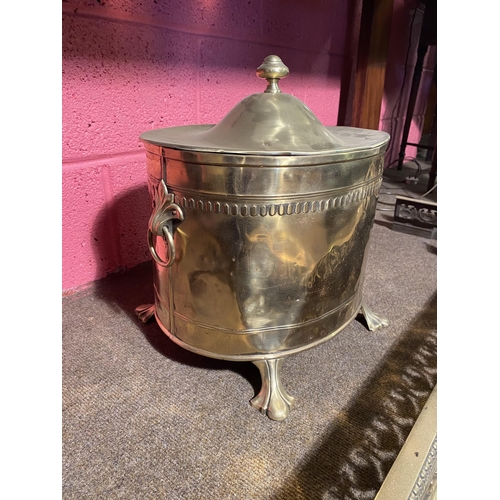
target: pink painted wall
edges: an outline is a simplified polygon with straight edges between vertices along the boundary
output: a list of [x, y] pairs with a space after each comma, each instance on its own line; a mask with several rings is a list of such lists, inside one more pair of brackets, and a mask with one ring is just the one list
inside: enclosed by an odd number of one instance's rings
[[[283, 91], [295, 95], [308, 105], [325, 125], [336, 125], [339, 109], [340, 85], [344, 61], [353, 54], [346, 54], [346, 28], [348, 24], [348, 0], [141, 0], [63, 0], [63, 86], [62, 90], [63, 118], [62, 128], [63, 160], [62, 183], [63, 220], [63, 291], [67, 292], [121, 269], [130, 268], [149, 259], [145, 236], [150, 210], [146, 181], [144, 149], [138, 138], [142, 132], [152, 129], [187, 124], [216, 123], [245, 96], [264, 90], [264, 83], [255, 76], [255, 70], [267, 55], [277, 53], [290, 68], [290, 74], [280, 85]], [[401, 53], [397, 52], [396, 63], [391, 92], [401, 78], [397, 63]], [[392, 100], [388, 97], [386, 108], [390, 108]], [[394, 39], [404, 38], [403, 30]], [[387, 129], [387, 119], [380, 124]]]

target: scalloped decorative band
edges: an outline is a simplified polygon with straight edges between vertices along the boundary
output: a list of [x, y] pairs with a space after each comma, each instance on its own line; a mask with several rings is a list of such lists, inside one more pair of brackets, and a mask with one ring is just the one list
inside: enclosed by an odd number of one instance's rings
[[376, 179], [376, 181], [357, 188], [342, 192], [335, 195], [313, 200], [305, 200], [285, 202], [273, 202], [261, 203], [225, 201], [216, 201], [200, 197], [193, 197], [180, 195], [174, 192], [175, 202], [183, 208], [200, 212], [209, 212], [226, 215], [248, 217], [283, 216], [304, 213], [310, 213], [319, 212], [333, 208], [344, 207], [353, 203], [359, 202], [372, 195], [378, 195], [381, 183], [381, 179]]

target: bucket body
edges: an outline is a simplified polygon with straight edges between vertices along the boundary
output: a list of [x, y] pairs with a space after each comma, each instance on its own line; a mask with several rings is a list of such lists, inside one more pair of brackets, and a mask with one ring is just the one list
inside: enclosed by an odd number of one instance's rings
[[[157, 232], [149, 241], [155, 255], [154, 269], [155, 313], [159, 325], [170, 338], [183, 347], [203, 355], [223, 359], [250, 361], [277, 358], [314, 346], [341, 331], [360, 310], [365, 263], [383, 171], [383, 156], [387, 143], [376, 138], [376, 146], [341, 156], [307, 157], [236, 155], [182, 151], [145, 141], [149, 189], [153, 200], [153, 217], [157, 222], [166, 210], [169, 214], [166, 233]], [[339, 135], [347, 135], [349, 127], [331, 127]]]

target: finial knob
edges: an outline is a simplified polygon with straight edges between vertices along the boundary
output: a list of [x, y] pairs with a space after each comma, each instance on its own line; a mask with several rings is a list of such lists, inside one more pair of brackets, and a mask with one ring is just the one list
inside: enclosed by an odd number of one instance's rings
[[266, 57], [263, 63], [257, 68], [256, 73], [259, 78], [267, 79], [268, 85], [264, 93], [282, 93], [278, 86], [278, 82], [280, 78], [285, 78], [289, 73], [289, 69], [277, 55], [271, 55]]

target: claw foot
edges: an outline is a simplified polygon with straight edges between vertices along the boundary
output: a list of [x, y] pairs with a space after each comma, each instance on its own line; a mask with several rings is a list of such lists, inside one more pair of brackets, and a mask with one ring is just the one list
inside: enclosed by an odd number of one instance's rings
[[252, 362], [258, 367], [262, 380], [262, 387], [258, 395], [253, 398], [250, 402], [252, 406], [268, 416], [272, 420], [280, 421], [284, 420], [288, 417], [291, 405], [295, 399], [286, 392], [281, 383], [280, 375], [283, 362], [283, 358], [257, 361]]
[[363, 303], [359, 312], [363, 315], [366, 321], [369, 330], [374, 331], [382, 327], [388, 326], [389, 322], [384, 316], [378, 315], [374, 313]]
[[135, 310], [135, 313], [143, 323], [145, 323], [149, 321], [154, 315], [155, 311], [155, 305], [153, 304], [146, 304], [138, 306]]

